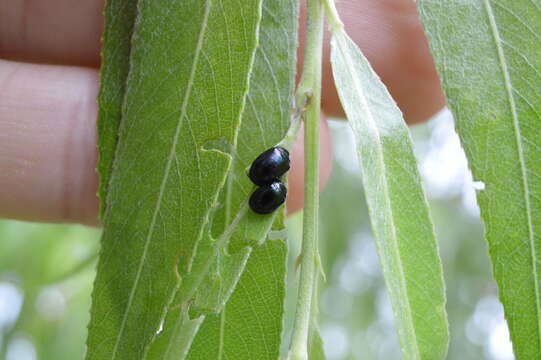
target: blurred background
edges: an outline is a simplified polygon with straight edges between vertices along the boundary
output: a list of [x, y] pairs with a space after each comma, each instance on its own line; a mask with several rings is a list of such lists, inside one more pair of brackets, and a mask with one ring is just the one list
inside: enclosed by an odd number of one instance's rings
[[[0, 220], [0, 360], [65, 360], [83, 359], [91, 289], [99, 242], [100, 230], [80, 226], [46, 225]], [[454, 132], [452, 115], [444, 110], [428, 122], [411, 128], [421, 172], [430, 203], [439, 243], [447, 289], [447, 310], [449, 315], [451, 338], [449, 359], [458, 360], [480, 359], [507, 360], [514, 359], [502, 307], [497, 298], [497, 288], [491, 277], [491, 270], [478, 209], [475, 200], [475, 188], [480, 186], [473, 182], [457, 136]], [[344, 121], [331, 121], [334, 142], [335, 158], [333, 174], [321, 197], [320, 248], [327, 282], [320, 287], [320, 326], [328, 359], [400, 359], [399, 346], [392, 314], [369, 225], [352, 135]], [[298, 254], [301, 233], [302, 213], [289, 217], [291, 260]], [[292, 313], [293, 302], [289, 301], [288, 312]]]

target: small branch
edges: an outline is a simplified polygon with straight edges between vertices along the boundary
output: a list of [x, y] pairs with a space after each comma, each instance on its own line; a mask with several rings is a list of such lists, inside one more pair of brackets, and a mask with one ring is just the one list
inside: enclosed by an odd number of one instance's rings
[[333, 0], [322, 0], [324, 3], [325, 8], [326, 12], [326, 17], [329, 24], [330, 31], [334, 33], [336, 31], [341, 29], [345, 26], [344, 25], [340, 19], [338, 12], [335, 5], [335, 1]]
[[307, 22], [303, 72], [297, 91], [297, 109], [307, 108], [304, 114], [305, 130], [304, 128], [305, 180], [302, 251], [298, 299], [290, 352], [289, 356], [290, 360], [308, 360], [308, 342], [315, 280], [319, 274], [316, 268], [318, 229], [319, 187], [319, 134], [320, 112], [323, 29], [323, 8], [320, 0], [307, 0]]
[[305, 115], [307, 108], [310, 103], [312, 99], [312, 92], [304, 94], [299, 103], [300, 105], [294, 104], [295, 109], [291, 120], [290, 126], [284, 138], [276, 145], [282, 146], [290, 151], [294, 143], [298, 136], [301, 126], [301, 122]]

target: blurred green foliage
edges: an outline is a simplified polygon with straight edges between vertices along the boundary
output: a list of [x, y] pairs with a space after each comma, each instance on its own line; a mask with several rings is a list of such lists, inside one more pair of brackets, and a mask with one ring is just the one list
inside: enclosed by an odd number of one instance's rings
[[81, 226], [69, 226], [34, 224], [3, 220], [0, 224], [0, 311], [1, 359], [20, 360], [43, 359], [82, 359], [83, 355], [90, 302], [90, 293], [94, 275], [94, 266], [98, 248], [99, 231]]
[[[83, 358], [91, 290], [100, 231], [79, 226], [33, 224], [4, 220], [0, 224], [0, 360], [70, 360]], [[332, 128], [335, 141], [335, 162], [332, 176], [321, 197], [320, 250], [327, 281], [320, 286], [320, 325], [328, 359], [399, 359], [398, 342], [370, 229], [353, 147], [345, 124], [334, 124]], [[437, 118], [427, 124], [412, 128], [424, 182], [427, 188], [444, 266], [451, 336], [449, 359], [463, 360], [476, 359], [512, 359], [506, 351], [505, 331], [501, 307], [496, 299], [496, 287], [491, 277], [486, 245], [482, 237], [482, 226], [468, 197], [460, 166], [452, 166], [454, 157], [462, 153], [446, 153], [449, 139], [454, 135], [448, 119]], [[301, 213], [289, 216], [290, 240], [290, 264], [293, 270], [300, 243]], [[290, 296], [295, 294], [293, 284], [295, 271], [290, 269]], [[442, 170], [427, 165], [443, 163]], [[294, 302], [288, 301], [288, 311]]]

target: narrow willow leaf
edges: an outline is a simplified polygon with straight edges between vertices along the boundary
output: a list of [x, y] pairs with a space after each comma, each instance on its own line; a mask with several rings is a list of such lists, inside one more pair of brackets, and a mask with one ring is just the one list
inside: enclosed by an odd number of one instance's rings
[[286, 248], [282, 240], [268, 240], [254, 251], [233, 294], [229, 299], [225, 308], [220, 314], [208, 314], [205, 319], [194, 341], [188, 358], [193, 360], [204, 359], [223, 359], [254, 360], [278, 359], [280, 346], [282, 326], [283, 301], [285, 294], [285, 264]]
[[[188, 301], [192, 304], [191, 316], [207, 316], [190, 353], [192, 359], [208, 358], [209, 354], [233, 354], [237, 357], [248, 359], [274, 359], [278, 357], [281, 334], [283, 309], [286, 247], [284, 238], [272, 240], [272, 244], [262, 244], [274, 221], [274, 230], [283, 230], [283, 209], [266, 217], [248, 211], [239, 223], [226, 251], [219, 253], [211, 271], [205, 274], [198, 270], [208, 261], [212, 244], [232, 218], [238, 215], [243, 202], [248, 198], [254, 187], [246, 175], [246, 170], [259, 153], [276, 144], [283, 138], [289, 126], [291, 96], [294, 84], [297, 14], [297, 3], [290, 0], [264, 0], [260, 30], [260, 45], [256, 53], [250, 87], [232, 167], [227, 183], [222, 192], [219, 207], [212, 217], [207, 234], [201, 243], [192, 269], [178, 293], [175, 305], [185, 306]], [[178, 318], [167, 322], [163, 333], [158, 338], [170, 337], [184, 319]], [[226, 333], [249, 334], [241, 340], [245, 346], [240, 350], [235, 338]], [[224, 306], [240, 278], [239, 289], [234, 292], [224, 312]], [[250, 275], [240, 276], [246, 265], [246, 259], [249, 263]], [[248, 289], [262, 296], [247, 295]], [[250, 325], [249, 331], [242, 330], [245, 323]], [[156, 342], [155, 347], [162, 347], [161, 342]], [[196, 280], [203, 275], [205, 280]], [[263, 310], [267, 317], [260, 315]], [[176, 345], [179, 349], [183, 344]]]
[[308, 345], [308, 359], [313, 360], [325, 360], [326, 358], [324, 350], [324, 346], [321, 337], [318, 325], [317, 326], [317, 321], [312, 321], [309, 334]]
[[231, 223], [217, 239], [213, 238], [211, 234], [206, 233], [199, 245], [191, 270], [185, 277], [181, 287], [177, 293], [173, 306], [189, 307], [195, 311], [204, 313], [209, 312], [219, 312], [229, 297], [240, 277], [252, 250], [251, 247], [243, 248], [235, 254], [228, 254], [227, 248], [232, 236], [238, 227], [243, 225], [248, 219], [248, 206], [246, 201]]
[[153, 338], [158, 331], [168, 306], [180, 284], [180, 275], [189, 272], [197, 246], [231, 164], [231, 152], [235, 144], [257, 42], [258, 29], [261, 13], [261, 1], [240, 2], [231, 0], [183, 1], [157, 2], [149, 0], [140, 0], [130, 56], [130, 71], [127, 81], [118, 141], [108, 193], [108, 200], [101, 254], [94, 289], [89, 329], [87, 359], [143, 359]]
[[[230, 212], [237, 212], [242, 198], [249, 196], [250, 183], [245, 171], [260, 152], [278, 143], [285, 135], [290, 124], [292, 95], [294, 87], [297, 39], [298, 3], [294, 0], [263, 0], [263, 14], [260, 29], [260, 45], [256, 53], [246, 108], [243, 116], [238, 145], [232, 171], [228, 179], [232, 193], [226, 197]], [[261, 359], [277, 359], [279, 355], [284, 312], [286, 247], [285, 239], [267, 240], [264, 245], [254, 247], [245, 272], [223, 311], [218, 315], [208, 315], [194, 342], [194, 347], [190, 353], [190, 359], [210, 358], [203, 356], [211, 348], [220, 358]], [[266, 227], [261, 227], [261, 216], [249, 211], [246, 226], [240, 226], [230, 242], [229, 251], [234, 253], [244, 246], [261, 243], [265, 238], [272, 222], [268, 221]], [[273, 231], [283, 231], [283, 210], [275, 213]]]
[[331, 59], [334, 78], [340, 98], [355, 136], [372, 226], [396, 322], [404, 359], [444, 359], [448, 345], [448, 327], [445, 309], [445, 297], [441, 263], [438, 253], [438, 248], [424, 192], [421, 184], [410, 136], [401, 113], [383, 84], [353, 41], [346, 35], [341, 27], [334, 31], [331, 43]]
[[[252, 247], [245, 247], [234, 254], [228, 254], [226, 248], [232, 233], [248, 219], [247, 212], [247, 206], [245, 203], [234, 220], [217, 240], [207, 234], [198, 247], [197, 254], [190, 271], [186, 276], [167, 315], [163, 330], [152, 344], [150, 350], [149, 359], [182, 360], [186, 357], [200, 324], [208, 313], [218, 313], [222, 310], [238, 282], [252, 251]], [[194, 326], [194, 320], [198, 323], [197, 327]], [[180, 312], [176, 309], [186, 309]]]
[[103, 217], [106, 206], [106, 195], [112, 169], [114, 155], [118, 138], [118, 132], [121, 116], [121, 110], [125, 92], [125, 85], [129, 67], [129, 56], [131, 48], [131, 38], [135, 21], [137, 5], [137, 0], [108, 0], [104, 11], [105, 23], [102, 53], [101, 52], [102, 64], [100, 71], [100, 91], [98, 97], [98, 103], [99, 107], [97, 125], [99, 137], [98, 138], [99, 160], [97, 168], [100, 179], [99, 193], [100, 201], [100, 217]]
[[218, 254], [213, 263], [213, 269], [207, 272], [204, 279], [198, 289], [195, 297], [193, 300], [192, 310], [203, 313], [214, 312], [220, 312], [229, 298], [240, 278], [252, 251], [252, 247], [247, 247], [234, 254], [230, 255], [225, 251]]
[[[191, 272], [186, 275], [180, 289], [177, 293], [177, 297], [170, 307], [165, 321], [164, 328], [151, 345], [148, 359], [182, 360], [186, 357], [194, 337], [197, 333], [200, 323], [204, 320], [205, 312], [214, 311], [221, 309], [237, 282], [244, 268], [246, 262], [251, 252], [251, 248], [246, 248], [230, 257], [225, 254], [226, 247], [235, 228], [246, 218], [247, 208], [246, 203], [233, 221], [219, 238], [208, 241], [203, 240], [198, 249], [198, 253], [205, 253], [204, 257], [197, 257], [193, 264]], [[205, 309], [199, 314], [191, 314], [190, 309], [198, 299]], [[228, 266], [223, 267], [217, 260], [222, 253]], [[183, 309], [179, 313], [178, 309]]]
[[189, 308], [187, 305], [169, 310], [166, 320], [163, 326], [166, 330], [160, 333], [151, 347], [147, 359], [175, 360], [180, 360], [185, 359], [190, 348], [193, 340], [205, 316], [201, 316], [190, 319], [188, 314]]
[[475, 179], [484, 183], [484, 190], [478, 192], [478, 199], [495, 276], [517, 359], [538, 359], [541, 353], [541, 92], [541, 2], [537, 0], [494, 1], [490, 0], [450, 1], [419, 0], [418, 4], [447, 97], [448, 103], [456, 118], [456, 127]]

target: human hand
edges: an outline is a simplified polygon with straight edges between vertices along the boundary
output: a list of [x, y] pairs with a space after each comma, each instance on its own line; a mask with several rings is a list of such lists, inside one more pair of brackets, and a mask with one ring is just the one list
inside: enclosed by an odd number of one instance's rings
[[[97, 157], [95, 124], [97, 111], [98, 72], [103, 0], [81, 0], [75, 5], [71, 0], [52, 0], [32, 2], [21, 0], [0, 0], [0, 58], [10, 60], [0, 60], [0, 217], [37, 221], [97, 224], [98, 200], [96, 196], [98, 180], [95, 171]], [[349, 34], [361, 48], [387, 86], [410, 123], [426, 120], [443, 106], [444, 99], [413, 0], [354, 0], [338, 2], [338, 7]], [[302, 136], [293, 149], [293, 165], [289, 175], [288, 211], [294, 211], [302, 207], [303, 179]], [[333, 84], [326, 41], [322, 108], [324, 112], [333, 116], [341, 116], [342, 112]], [[331, 147], [328, 128], [323, 121], [321, 136], [321, 179], [323, 184], [329, 175], [331, 164]]]

